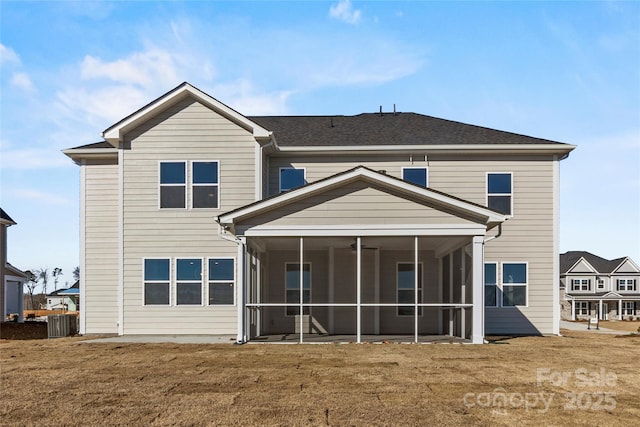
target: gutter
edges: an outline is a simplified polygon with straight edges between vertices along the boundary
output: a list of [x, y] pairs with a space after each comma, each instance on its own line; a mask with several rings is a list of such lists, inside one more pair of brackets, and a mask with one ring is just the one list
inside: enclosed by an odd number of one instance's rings
[[486, 243], [495, 239], [499, 238], [502, 234], [502, 223], [498, 224], [498, 232], [496, 235], [488, 237], [484, 239], [483, 243]]

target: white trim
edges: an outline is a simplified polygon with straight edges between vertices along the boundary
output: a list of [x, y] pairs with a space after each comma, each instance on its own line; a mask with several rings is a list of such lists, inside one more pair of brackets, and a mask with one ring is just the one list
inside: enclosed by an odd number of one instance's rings
[[[404, 174], [405, 170], [413, 169], [414, 170], [423, 169], [425, 172], [425, 184], [424, 188], [429, 188], [429, 176], [428, 169], [430, 169], [426, 166], [405, 166], [401, 167], [401, 177], [404, 181], [409, 182], [411, 182], [405, 179]], [[414, 185], [420, 185], [415, 183], [414, 183]]]
[[362, 310], [361, 306], [362, 302], [361, 298], [362, 290], [362, 245], [362, 237], [357, 235], [356, 246], [357, 254], [356, 261], [356, 342], [361, 344], [361, 334], [362, 320], [361, 318]]
[[[173, 259], [175, 266], [173, 270], [173, 286], [172, 286], [175, 297], [173, 306], [182, 308], [193, 307], [204, 307], [204, 277], [203, 273], [204, 269], [204, 258], [196, 256], [180, 256]], [[190, 284], [194, 284], [199, 282], [195, 280], [178, 280], [178, 260], [200, 260], [201, 267], [200, 270], [200, 304], [178, 304], [178, 283]]]
[[553, 252], [552, 269], [552, 308], [553, 312], [552, 317], [552, 333], [556, 335], [560, 335], [560, 320], [561, 316], [560, 297], [560, 291], [559, 238], [559, 182], [560, 178], [559, 171], [559, 160], [557, 155], [553, 157], [552, 170], [553, 191], [552, 220]]
[[508, 218], [514, 217], [514, 196], [515, 192], [514, 183], [514, 173], [508, 171], [500, 172], [488, 171], [485, 175], [486, 179], [485, 194], [485, 204], [488, 208], [489, 204], [489, 198], [490, 196], [488, 187], [489, 185], [489, 175], [510, 175], [510, 183], [511, 193], [492, 193], [491, 196], [501, 197], [508, 196], [510, 197], [510, 214], [503, 214]]
[[[278, 171], [278, 189], [279, 193], [287, 192], [301, 187], [307, 184], [307, 180], [306, 167], [295, 167], [291, 166], [289, 167], [280, 167]], [[294, 188], [289, 189], [285, 190], [282, 189], [282, 184], [281, 175], [283, 170], [302, 170], [303, 172], [303, 184]]]
[[303, 235], [309, 237], [330, 235], [336, 237], [360, 235], [364, 237], [369, 236], [460, 236], [485, 235], [486, 227], [481, 225], [473, 224], [435, 224], [411, 225], [377, 224], [371, 225], [360, 224], [356, 225], [308, 226], [285, 225], [281, 226], [237, 227], [236, 235], [244, 235], [248, 237], [277, 237]]
[[248, 305], [243, 297], [246, 293], [246, 274], [245, 276], [246, 260], [245, 256], [246, 248], [246, 239], [241, 237], [237, 241], [238, 244], [237, 249], [236, 276], [237, 280], [236, 292], [237, 314], [236, 325], [237, 323], [237, 342], [242, 343], [246, 342], [247, 336], [244, 319], [246, 308]]
[[[187, 177], [188, 186], [186, 192], [190, 197], [192, 203], [188, 204], [189, 210], [195, 210], [199, 211], [204, 210], [221, 210], [221, 161], [212, 159], [210, 160], [192, 160], [188, 161], [189, 165], [190, 176]], [[194, 187], [199, 187], [202, 186], [217, 186], [217, 206], [215, 207], [197, 208], [193, 206], [194, 202]], [[194, 176], [193, 169], [195, 163], [217, 163], [217, 183], [213, 184], [212, 183], [198, 184], [194, 184]]]
[[[515, 309], [529, 306], [529, 285], [530, 287], [529, 278], [530, 273], [528, 261], [502, 261], [500, 264], [500, 286], [502, 297], [500, 300], [500, 307], [507, 309]], [[526, 269], [525, 283], [504, 283], [504, 264], [524, 264]], [[518, 286], [525, 287], [525, 305], [504, 305], [504, 285], [511, 286]]]
[[263, 128], [236, 111], [207, 94], [199, 90], [187, 83], [183, 83], [138, 111], [108, 128], [102, 133], [103, 137], [110, 143], [115, 146], [122, 141], [125, 134], [129, 131], [148, 120], [159, 112], [181, 101], [189, 96], [193, 96], [197, 101], [242, 127], [252, 132], [253, 136], [257, 139], [270, 139], [272, 134], [271, 132]]
[[[120, 149], [118, 151], [118, 281], [118, 295], [117, 299], [118, 305], [118, 319], [117, 326], [119, 335], [124, 335], [124, 263], [124, 150]], [[86, 310], [86, 307], [81, 307], [81, 310]]]
[[[212, 256], [205, 258], [205, 265], [204, 269], [203, 276], [205, 282], [205, 286], [204, 305], [210, 307], [227, 307], [236, 306], [236, 289], [237, 285], [236, 272], [236, 258], [231, 256]], [[217, 280], [209, 279], [210, 271], [210, 260], [225, 260], [229, 259], [233, 261], [233, 277], [231, 281], [233, 282], [233, 304], [210, 304], [210, 290], [209, 285], [218, 283], [223, 284], [228, 283], [230, 280]]]
[[472, 300], [473, 304], [472, 313], [472, 323], [471, 340], [473, 344], [484, 344], [485, 325], [484, 296], [484, 241], [483, 236], [474, 236], [472, 240]]
[[591, 271], [593, 274], [600, 275], [606, 275], [604, 274], [600, 274], [585, 258], [581, 256], [564, 274], [566, 275], [573, 274], [583, 275], [586, 273], [584, 272], [578, 272], [572, 273], [572, 271], [580, 262], [584, 262]]
[[[79, 300], [81, 309], [80, 312], [79, 333], [82, 335], [86, 334], [87, 315], [86, 304], [86, 219], [86, 167], [87, 169], [86, 160], [82, 160], [80, 167], [80, 208], [79, 217], [80, 221], [79, 239], [80, 243], [79, 266], [79, 289], [80, 293]], [[119, 245], [121, 246], [121, 241], [119, 241]]]
[[494, 211], [432, 190], [428, 188], [422, 188], [395, 178], [375, 172], [363, 167], [359, 167], [348, 172], [331, 177], [279, 195], [217, 217], [218, 222], [228, 224], [284, 205], [303, 198], [312, 196], [354, 181], [363, 180], [388, 186], [409, 195], [416, 195], [466, 212], [484, 218], [485, 223], [498, 222], [504, 222], [508, 217]]
[[262, 146], [256, 145], [254, 152], [254, 160], [255, 192], [254, 197], [255, 201], [262, 200], [263, 170], [263, 151]]
[[[172, 287], [173, 277], [173, 258], [164, 256], [166, 257], [142, 257], [141, 280], [141, 307], [173, 307], [173, 297]], [[167, 282], [169, 286], [168, 293], [169, 291], [169, 299], [168, 304], [146, 304], [145, 299], [145, 285], [147, 282], [152, 283], [163, 283]], [[167, 280], [146, 280], [145, 273], [145, 268], [146, 260], [165, 260], [169, 261], [169, 276]]]

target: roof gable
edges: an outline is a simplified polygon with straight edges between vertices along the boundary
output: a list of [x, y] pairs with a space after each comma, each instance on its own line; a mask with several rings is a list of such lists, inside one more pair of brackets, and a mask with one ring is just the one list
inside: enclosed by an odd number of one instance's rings
[[[615, 268], [619, 266], [623, 259], [614, 260], [612, 261], [605, 259], [586, 251], [569, 251], [560, 255], [560, 267], [561, 273], [591, 272], [598, 273], [611, 273]], [[591, 268], [586, 270], [582, 270], [583, 267], [574, 268], [580, 259], [584, 260]]]
[[621, 261], [617, 267], [613, 269], [612, 274], [623, 274], [627, 273], [636, 274], [640, 274], [640, 269], [630, 258], [626, 257], [621, 259], [613, 261]]
[[[260, 215], [264, 215], [276, 210], [290, 214], [336, 198], [360, 191], [360, 196], [371, 200], [376, 197], [370, 192], [386, 193], [416, 203], [431, 207], [447, 215], [451, 215], [468, 220], [473, 217], [475, 222], [484, 224], [490, 228], [506, 220], [505, 216], [488, 208], [433, 190], [415, 185], [404, 181], [372, 170], [362, 166], [353, 169], [281, 194], [262, 200], [219, 216], [216, 220], [223, 225], [232, 225]], [[353, 185], [357, 183], [365, 185]]]
[[117, 147], [119, 143], [127, 132], [141, 125], [167, 109], [188, 97], [192, 98], [238, 125], [250, 131], [257, 140], [270, 140], [271, 136], [271, 132], [219, 101], [191, 85], [185, 82], [108, 128], [103, 133], [103, 138], [113, 146]]

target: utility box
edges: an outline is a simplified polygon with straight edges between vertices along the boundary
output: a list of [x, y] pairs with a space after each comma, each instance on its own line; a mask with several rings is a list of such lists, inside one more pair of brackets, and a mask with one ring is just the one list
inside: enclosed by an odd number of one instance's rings
[[47, 315], [47, 322], [48, 338], [55, 338], [71, 336], [77, 334], [77, 322], [76, 315], [72, 314], [59, 314], [55, 315]]

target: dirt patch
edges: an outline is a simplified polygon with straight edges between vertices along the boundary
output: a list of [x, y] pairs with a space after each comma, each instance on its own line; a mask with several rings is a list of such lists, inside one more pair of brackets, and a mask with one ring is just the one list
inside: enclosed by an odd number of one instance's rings
[[388, 344], [295, 345], [165, 344], [87, 343], [85, 337], [0, 342], [0, 417], [2, 425], [276, 425], [600, 425], [635, 425], [640, 417], [640, 374], [635, 357], [640, 351], [640, 340], [620, 340], [609, 334], [563, 331], [564, 337], [539, 337], [503, 338], [486, 345], [410, 345]]
[[47, 324], [46, 322], [32, 321], [22, 323], [10, 322], [4, 322], [0, 323], [0, 339], [15, 340], [27, 340], [48, 338]]

